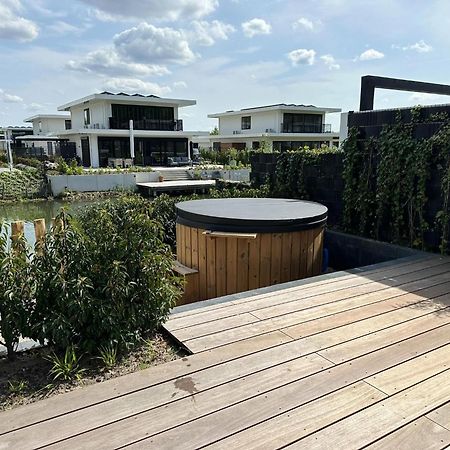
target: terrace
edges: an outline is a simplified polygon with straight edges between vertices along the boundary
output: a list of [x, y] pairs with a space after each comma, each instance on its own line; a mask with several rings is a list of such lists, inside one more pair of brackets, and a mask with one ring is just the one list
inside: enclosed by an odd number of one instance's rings
[[450, 355], [450, 259], [426, 254], [412, 256], [355, 270], [345, 271], [184, 307], [176, 309], [164, 328], [193, 354], [169, 363], [3, 413], [0, 428], [1, 448], [123, 448], [257, 448], [399, 448], [442, 448], [450, 443], [450, 387], [448, 383]]

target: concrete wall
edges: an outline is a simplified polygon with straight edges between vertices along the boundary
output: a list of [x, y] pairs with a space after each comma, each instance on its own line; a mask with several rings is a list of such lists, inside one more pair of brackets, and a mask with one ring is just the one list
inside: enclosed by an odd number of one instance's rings
[[109, 191], [119, 189], [123, 189], [136, 190], [136, 183], [145, 182], [151, 182], [158, 181], [158, 172], [138, 172], [134, 173], [103, 174], [81, 175], [52, 175], [48, 176], [50, 184], [50, 189], [53, 196], [57, 196], [61, 194], [65, 191], [80, 192], [92, 192]]

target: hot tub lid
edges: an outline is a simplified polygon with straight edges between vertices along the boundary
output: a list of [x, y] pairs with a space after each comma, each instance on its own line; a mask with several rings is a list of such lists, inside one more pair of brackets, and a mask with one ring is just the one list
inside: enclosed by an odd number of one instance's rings
[[223, 199], [210, 199], [186, 201], [176, 204], [177, 212], [177, 223], [187, 226], [215, 231], [240, 232], [288, 232], [315, 228], [326, 224], [328, 209], [319, 203], [290, 199], [258, 198], [225, 198]]

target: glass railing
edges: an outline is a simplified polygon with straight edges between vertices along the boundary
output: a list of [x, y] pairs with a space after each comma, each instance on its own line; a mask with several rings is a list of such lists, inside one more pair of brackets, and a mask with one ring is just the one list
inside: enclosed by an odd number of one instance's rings
[[[183, 131], [183, 122], [181, 119], [177, 120], [163, 120], [145, 119], [140, 120], [133, 120], [133, 128], [136, 130], [164, 131]], [[110, 117], [109, 120], [110, 129], [129, 129], [129, 120], [122, 121], [112, 117]]]
[[289, 124], [281, 123], [281, 129], [283, 133], [331, 133], [331, 124]]

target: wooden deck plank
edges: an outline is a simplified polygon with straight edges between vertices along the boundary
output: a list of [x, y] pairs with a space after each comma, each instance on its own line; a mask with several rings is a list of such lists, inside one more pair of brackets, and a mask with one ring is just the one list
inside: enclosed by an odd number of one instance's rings
[[373, 444], [365, 448], [369, 450], [396, 450], [400, 449], [417, 450], [439, 450], [450, 445], [450, 431], [446, 429], [424, 416], [390, 434]]
[[360, 448], [381, 438], [412, 421], [417, 419], [431, 410], [438, 407], [450, 398], [450, 385], [448, 381], [450, 373], [446, 371], [411, 387], [389, 398], [307, 437], [287, 447], [289, 449], [317, 449], [330, 448], [339, 449]]
[[390, 369], [365, 379], [365, 381], [388, 395], [392, 395], [404, 389], [409, 385], [421, 382], [425, 379], [450, 368], [450, 344], [449, 344], [399, 366]]
[[[428, 352], [448, 342], [448, 330], [438, 329], [427, 333], [427, 339], [413, 338], [346, 363], [317, 372], [313, 375], [307, 376], [308, 371], [313, 372], [321, 363], [310, 356], [279, 366], [282, 370], [271, 369], [253, 376], [246, 377], [204, 392], [194, 393], [191, 398], [176, 401], [164, 407], [155, 409], [112, 423], [77, 436], [58, 444], [56, 448], [106, 448], [106, 442], [109, 447], [125, 445], [174, 427], [170, 433], [176, 433], [181, 443], [186, 443], [186, 436], [189, 436], [189, 445], [196, 446], [222, 438], [288, 410], [338, 390], [376, 373]], [[195, 429], [192, 422], [196, 418]], [[307, 357], [309, 364], [304, 364]]]
[[[312, 313], [314, 318], [331, 314], [335, 311], [341, 311], [391, 298], [397, 297], [403, 295], [407, 292], [428, 295], [430, 294], [426, 289], [439, 284], [444, 287], [444, 281], [450, 281], [450, 271], [443, 274], [424, 278], [396, 288], [388, 288], [366, 293], [367, 295], [360, 294], [357, 296], [353, 294], [358, 291], [343, 290], [341, 296], [334, 295], [335, 300], [333, 302], [333, 295], [328, 296], [324, 295], [320, 297], [320, 304], [316, 305], [317, 299], [302, 301], [297, 302], [298, 306], [292, 305], [292, 311], [288, 311], [284, 314], [277, 315], [273, 315], [268, 314], [266, 317], [258, 311], [252, 311], [251, 314], [259, 319], [263, 320], [274, 319], [274, 321], [286, 320], [298, 324], [302, 322], [304, 317], [309, 317]], [[179, 341], [186, 341], [210, 334], [216, 334], [221, 331], [229, 330], [241, 326], [240, 316], [249, 313], [243, 313], [239, 315], [228, 317], [215, 321], [198, 324], [171, 332]]]
[[[298, 299], [274, 306], [261, 308], [253, 307], [249, 304], [236, 305], [240, 314], [250, 312], [254, 315], [262, 319], [290, 313], [307, 309], [339, 301], [348, 298], [355, 297], [362, 294], [377, 295], [372, 293], [384, 291], [382, 295], [389, 293], [394, 295], [405, 291], [414, 292], [432, 285], [449, 280], [450, 276], [448, 272], [423, 278], [418, 277], [418, 280], [410, 281], [402, 284], [402, 278], [397, 285], [389, 287], [381, 283], [377, 284], [366, 284], [362, 286], [322, 295]], [[170, 321], [165, 328], [176, 336], [181, 332], [189, 328], [193, 329], [198, 325], [215, 327], [221, 320], [229, 317], [238, 316], [238, 314], [224, 314], [221, 319], [211, 320], [207, 320], [207, 317], [197, 317], [205, 320], [194, 323], [189, 326], [183, 326], [172, 328], [173, 324]], [[282, 290], [279, 295], [284, 295]]]
[[[338, 278], [332, 283], [320, 284], [316, 286], [316, 284], [299, 287], [282, 289], [274, 292], [252, 296], [245, 299], [237, 300], [220, 305], [214, 305], [210, 307], [202, 308], [195, 314], [185, 315], [172, 317], [165, 326], [168, 331], [173, 331], [200, 323], [203, 323], [246, 312], [255, 311], [267, 307], [273, 307], [278, 304], [291, 303], [298, 304], [300, 299], [304, 302], [307, 298], [316, 297], [311, 302], [317, 301], [317, 296], [326, 295], [333, 299], [334, 292], [340, 295], [340, 291], [347, 289], [355, 289], [360, 287], [362, 293], [374, 290], [378, 287], [382, 289], [388, 287], [403, 284], [420, 278], [420, 271], [425, 270], [429, 273], [434, 274], [444, 273], [447, 268], [431, 270], [434, 266], [428, 267], [414, 266], [417, 270], [411, 272], [405, 271], [405, 267], [402, 266], [387, 273], [375, 274], [371, 279], [366, 276], [355, 276], [350, 281]], [[398, 280], [387, 280], [391, 278], [404, 276]], [[437, 266], [443, 265], [441, 261]]]
[[[187, 386], [191, 389], [190, 395], [178, 401], [173, 401], [168, 405], [146, 410], [137, 415], [135, 404], [139, 397], [125, 403], [120, 402], [120, 410], [110, 407], [103, 412], [107, 415], [98, 419], [107, 424], [95, 430], [89, 431], [57, 445], [57, 448], [114, 448], [118, 446], [125, 445], [136, 436], [140, 437], [142, 432], [156, 433], [164, 430], [173, 425], [180, 424], [198, 415], [208, 414], [216, 410], [222, 404], [236, 403], [242, 399], [257, 394], [258, 385], [261, 389], [271, 389], [281, 384], [291, 382], [298, 377], [307, 376], [332, 365], [317, 355], [310, 355], [247, 377], [238, 379], [210, 390], [195, 393], [195, 385], [191, 386], [186, 379]], [[90, 429], [94, 428], [93, 424], [97, 424], [96, 418], [97, 414], [92, 413], [88, 422], [85, 414], [80, 418], [81, 423], [76, 422], [75, 414], [71, 414], [70, 420], [59, 420], [56, 427], [56, 420], [45, 424], [45, 428], [37, 426], [22, 433], [20, 431], [2, 436], [2, 442], [12, 448], [22, 445], [27, 446], [27, 441], [37, 446], [47, 445], [59, 438], [73, 435], [79, 430], [76, 425]], [[141, 418], [147, 425], [142, 428]], [[96, 440], [99, 435], [103, 436], [101, 440]]]
[[[262, 422], [241, 432], [234, 434], [207, 447], [209, 449], [230, 449], [237, 450], [258, 449], [262, 450], [279, 448], [316, 431], [325, 426], [345, 416], [356, 412], [386, 397], [379, 391], [363, 382], [358, 382], [352, 385], [313, 401], [301, 407], [282, 414], [270, 420]], [[171, 432], [165, 433], [131, 446], [132, 449], [145, 448], [145, 445], [160, 449], [195, 448], [189, 443], [187, 447], [182, 447], [183, 444], [170, 436]], [[195, 427], [195, 422], [191, 425]]]
[[443, 427], [450, 431], [450, 401], [441, 407], [429, 413], [426, 417]]
[[[411, 267], [411, 270], [416, 269], [419, 262], [423, 265], [432, 265], [437, 261], [443, 263], [450, 261], [450, 259], [434, 255], [427, 254], [427, 256], [419, 258], [417, 256], [399, 259], [394, 263], [387, 264], [382, 263], [370, 266], [366, 269], [362, 268], [360, 272], [356, 269], [348, 271], [334, 272], [332, 277], [320, 278], [319, 279], [313, 278], [305, 280], [308, 283], [283, 289], [285, 293], [302, 289], [317, 287], [321, 285], [332, 284], [338, 280], [342, 281], [356, 279], [362, 276], [369, 277], [371, 280], [382, 272], [384, 273], [383, 277], [389, 276], [392, 269], [398, 270], [400, 268]], [[172, 314], [169, 322], [180, 319], [190, 317], [220, 310], [239, 303], [253, 302], [259, 299], [274, 295], [273, 291], [251, 295], [251, 293], [243, 298], [216, 304], [202, 305], [201, 308], [190, 309], [186, 311], [177, 311]], [[199, 230], [199, 243], [201, 234]], [[207, 236], [202, 235], [204, 239]]]
[[[429, 299], [426, 295], [431, 297], [440, 296], [440, 301], [449, 301], [448, 297], [442, 296], [449, 288], [448, 284], [432, 287], [425, 291], [421, 295], [413, 293], [386, 299], [379, 298], [370, 303], [373, 299], [366, 296], [361, 298], [361, 306], [357, 304], [359, 298], [350, 300], [343, 304], [348, 306], [348, 310], [340, 310], [333, 304], [309, 310], [302, 311], [238, 327], [184, 341], [185, 345], [193, 352], [203, 351], [270, 331], [280, 330], [292, 337], [297, 338], [343, 325], [372, 316], [418, 303]], [[436, 304], [430, 303], [431, 308], [437, 308]]]
[[19, 407], [12, 410], [1, 412], [0, 429], [0, 436], [5, 433], [68, 413], [135, 392], [172, 380], [188, 376], [198, 371], [229, 361], [237, 360], [241, 357], [255, 353], [265, 349], [273, 348], [293, 340], [281, 332], [274, 332], [230, 345], [221, 348], [220, 352], [207, 352], [172, 361], [168, 363], [109, 380], [95, 385], [85, 387], [65, 394], [40, 401], [23, 407]]
[[[450, 319], [450, 308], [445, 309], [431, 312], [425, 315], [414, 318], [403, 322], [399, 321], [399, 318], [394, 316], [395, 312], [380, 316], [345, 327], [345, 332], [351, 332], [350, 329], [355, 327], [355, 325], [366, 326], [369, 332], [375, 326], [378, 320], [387, 327], [362, 337], [356, 340], [344, 341], [323, 350], [319, 351], [322, 356], [336, 364], [365, 354], [375, 350], [381, 346], [389, 345], [417, 334], [418, 335], [436, 327], [449, 323]], [[394, 321], [395, 325], [389, 326]]]
[[[394, 366], [432, 349], [447, 342], [442, 334], [439, 338], [432, 332], [427, 342], [421, 340], [414, 344], [414, 339], [371, 354], [341, 365], [330, 368], [269, 391], [258, 390], [258, 395], [225, 408], [223, 404], [218, 404], [216, 397], [209, 399], [216, 402], [216, 412], [199, 418], [198, 409], [204, 407], [195, 394], [190, 406], [191, 413], [184, 412], [190, 420], [162, 433], [161, 438], [170, 443], [176, 448], [175, 444], [185, 445], [186, 441], [182, 436], [189, 436], [189, 448], [197, 448], [243, 430], [291, 409], [296, 408], [359, 381], [367, 376]], [[92, 440], [101, 443], [107, 432], [117, 435], [126, 432], [128, 439], [140, 440], [152, 436], [154, 432], [153, 421], [160, 417], [155, 410], [146, 414], [114, 424], [86, 434], [81, 441], [77, 437], [70, 443], [75, 446], [88, 444]], [[172, 404], [169, 408], [158, 412], [173, 418], [174, 407], [178, 409], [179, 405]], [[234, 386], [228, 385], [230, 394], [235, 391]], [[408, 347], [411, 343], [416, 348]]]

